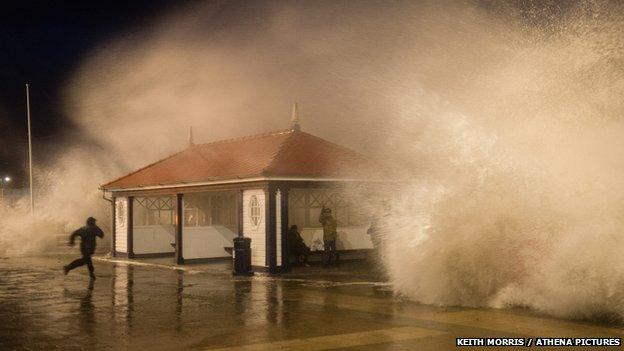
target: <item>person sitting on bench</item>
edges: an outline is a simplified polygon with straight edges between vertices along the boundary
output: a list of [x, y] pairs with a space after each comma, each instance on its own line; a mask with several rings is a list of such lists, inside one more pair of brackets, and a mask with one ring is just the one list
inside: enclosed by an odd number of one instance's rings
[[310, 253], [310, 249], [305, 243], [303, 239], [298, 231], [297, 225], [292, 225], [288, 233], [289, 255], [291, 257], [295, 257], [296, 261], [295, 260], [296, 264], [302, 265], [309, 266], [308, 261], [308, 257]]

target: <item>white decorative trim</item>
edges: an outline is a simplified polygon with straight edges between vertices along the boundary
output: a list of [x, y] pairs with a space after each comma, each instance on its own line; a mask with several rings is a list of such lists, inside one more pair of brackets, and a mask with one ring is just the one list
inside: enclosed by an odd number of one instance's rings
[[334, 181], [345, 182], [369, 182], [388, 183], [399, 182], [396, 180], [376, 180], [352, 178], [309, 178], [287, 177], [257, 177], [255, 178], [245, 178], [232, 180], [212, 181], [188, 183], [182, 183], [166, 185], [160, 185], [129, 188], [116, 188], [104, 189], [105, 191], [114, 192], [134, 191], [145, 190], [167, 189], [172, 188], [190, 187], [210, 185], [232, 184], [262, 181], [301, 181], [324, 182]]
[[254, 230], [258, 228], [262, 222], [263, 212], [263, 202], [259, 199], [257, 195], [251, 195], [249, 205], [248, 203], [249, 209], [249, 216], [250, 222]]

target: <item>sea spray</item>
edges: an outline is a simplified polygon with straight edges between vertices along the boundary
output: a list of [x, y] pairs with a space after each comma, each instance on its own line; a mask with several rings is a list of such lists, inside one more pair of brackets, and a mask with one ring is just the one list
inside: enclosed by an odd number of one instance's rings
[[[624, 191], [623, 184], [613, 166], [613, 155], [608, 156], [619, 142], [613, 138], [614, 131], [624, 132], [620, 124], [609, 121], [585, 127], [562, 123], [555, 128], [536, 123], [530, 137], [513, 138], [513, 123], [507, 125], [504, 132], [497, 130], [498, 126], [483, 126], [463, 116], [458, 123], [450, 123], [454, 118], [448, 115], [447, 124], [428, 126], [437, 130], [428, 134], [451, 142], [446, 144], [445, 157], [436, 160], [446, 166], [431, 172], [422, 171], [427, 182], [420, 180], [404, 186], [385, 219], [384, 258], [390, 280], [398, 291], [415, 300], [428, 304], [502, 308], [512, 306], [522, 306], [563, 317], [618, 321], [624, 316], [624, 278], [620, 273], [624, 266], [621, 253], [624, 248], [624, 239], [621, 234], [624, 205], [620, 200]], [[527, 144], [540, 143], [552, 152], [525, 152]], [[567, 155], [569, 143], [576, 144], [579, 155]]]

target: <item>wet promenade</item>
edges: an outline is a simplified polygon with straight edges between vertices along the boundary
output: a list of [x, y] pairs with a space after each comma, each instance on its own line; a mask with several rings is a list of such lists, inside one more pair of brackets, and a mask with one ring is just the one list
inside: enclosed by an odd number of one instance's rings
[[250, 278], [234, 278], [223, 266], [215, 265], [214, 269], [204, 271], [191, 268], [187, 271], [95, 261], [97, 280], [91, 285], [84, 266], [63, 277], [60, 267], [71, 258], [47, 257], [43, 258], [0, 258], [0, 344], [2, 350], [178, 350], [182, 349], [205, 350], [211, 349], [230, 350], [446, 350], [455, 348], [455, 337], [533, 336], [622, 337], [621, 329], [610, 326], [553, 319], [518, 310], [494, 310], [430, 307], [403, 300], [393, 295], [388, 286], [373, 279], [367, 270], [350, 266], [324, 271], [314, 267], [307, 271], [299, 271], [280, 278], [261, 276]]

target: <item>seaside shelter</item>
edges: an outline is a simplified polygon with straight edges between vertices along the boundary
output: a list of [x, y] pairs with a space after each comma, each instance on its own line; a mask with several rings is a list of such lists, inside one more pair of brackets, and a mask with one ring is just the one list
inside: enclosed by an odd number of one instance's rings
[[385, 182], [379, 174], [380, 167], [366, 157], [350, 149], [301, 131], [295, 109], [291, 129], [202, 144], [194, 144], [190, 133], [188, 148], [103, 185], [101, 189], [112, 197], [112, 255], [131, 258], [171, 256], [179, 264], [231, 257], [231, 250], [235, 236], [251, 237], [252, 265], [254, 270], [275, 273], [289, 269], [287, 229], [293, 224], [297, 225], [305, 242], [313, 251], [322, 249], [322, 228], [318, 220], [322, 207], [331, 208], [338, 222], [338, 251], [370, 250], [373, 246], [367, 231], [370, 224], [370, 217], [362, 203], [380, 191], [380, 184]]

